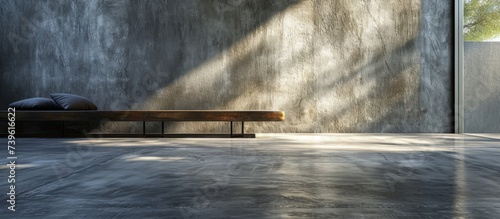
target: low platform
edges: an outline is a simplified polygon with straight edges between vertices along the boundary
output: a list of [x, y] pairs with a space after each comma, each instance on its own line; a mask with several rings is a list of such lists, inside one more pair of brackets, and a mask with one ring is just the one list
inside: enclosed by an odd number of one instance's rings
[[[65, 133], [64, 122], [70, 122], [93, 121], [143, 121], [143, 134], [114, 134], [110, 133], [104, 134], [99, 134], [103, 137], [176, 137], [227, 137], [254, 137], [255, 135], [244, 133], [244, 122], [248, 121], [257, 122], [284, 121], [285, 116], [283, 111], [259, 111], [255, 110], [243, 111], [209, 110], [130, 110], [106, 111], [70, 110], [72, 111], [16, 111], [12, 114], [5, 112], [0, 115], [0, 120], [9, 121], [9, 118], [13, 118], [17, 122], [30, 122], [39, 121], [62, 122], [62, 129], [60, 134], [53, 135], [37, 134], [16, 133], [17, 136], [28, 137], [84, 137], [84, 134], [72, 136]], [[164, 131], [164, 121], [229, 121], [231, 133], [227, 134], [166, 134]], [[162, 127], [161, 134], [147, 134], [145, 127], [147, 121], [162, 121]], [[241, 122], [241, 133], [237, 134], [233, 133], [233, 122]]]

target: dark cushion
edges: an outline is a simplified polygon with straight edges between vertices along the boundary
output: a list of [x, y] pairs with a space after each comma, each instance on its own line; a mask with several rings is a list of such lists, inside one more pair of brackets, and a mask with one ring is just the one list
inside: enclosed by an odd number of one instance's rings
[[18, 110], [59, 110], [63, 109], [52, 99], [48, 98], [37, 97], [33, 97], [35, 98], [31, 98], [18, 101], [9, 104], [9, 107], [15, 107], [17, 111]]
[[92, 102], [88, 99], [84, 97], [76, 95], [63, 93], [52, 93], [54, 94], [50, 94], [50, 97], [61, 107], [66, 110], [97, 110], [97, 106]]

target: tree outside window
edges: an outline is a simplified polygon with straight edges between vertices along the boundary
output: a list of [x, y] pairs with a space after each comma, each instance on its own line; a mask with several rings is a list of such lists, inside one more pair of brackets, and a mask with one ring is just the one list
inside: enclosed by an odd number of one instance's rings
[[500, 40], [500, 0], [464, 0], [464, 37], [465, 41], [477, 41], [496, 40]]

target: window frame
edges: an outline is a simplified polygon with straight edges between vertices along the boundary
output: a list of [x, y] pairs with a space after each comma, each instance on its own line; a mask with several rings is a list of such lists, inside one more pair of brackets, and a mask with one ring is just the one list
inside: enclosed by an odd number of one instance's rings
[[464, 0], [455, 0], [454, 3], [454, 22], [455, 26], [454, 41], [454, 102], [454, 133], [464, 133], [464, 77], [463, 73], [464, 67], [463, 65], [464, 49], [463, 18], [464, 18]]

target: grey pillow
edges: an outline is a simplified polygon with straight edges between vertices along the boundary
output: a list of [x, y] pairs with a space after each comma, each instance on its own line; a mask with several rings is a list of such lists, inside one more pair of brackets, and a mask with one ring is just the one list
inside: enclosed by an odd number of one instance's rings
[[71, 94], [61, 93], [52, 93], [54, 94], [50, 94], [50, 97], [61, 107], [66, 110], [97, 110], [97, 107], [93, 102], [86, 98], [81, 96]]
[[17, 111], [18, 110], [60, 110], [62, 109], [53, 99], [40, 97], [33, 97], [35, 98], [30, 98], [14, 102], [10, 104], [9, 103], [9, 107], [15, 107]]

